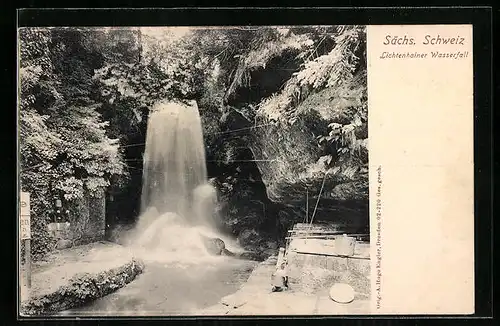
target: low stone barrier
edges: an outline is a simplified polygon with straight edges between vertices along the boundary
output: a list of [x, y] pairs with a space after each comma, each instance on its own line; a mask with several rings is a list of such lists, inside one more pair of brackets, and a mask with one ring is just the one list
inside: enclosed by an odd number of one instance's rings
[[131, 281], [145, 269], [144, 265], [129, 248], [110, 242], [96, 242], [91, 244], [76, 246], [51, 252], [43, 261], [37, 261], [32, 263], [31, 288], [26, 287], [26, 272], [22, 266], [19, 280], [20, 294], [20, 316], [27, 316], [51, 314], [83, 305], [93, 300], [106, 295], [124, 286]]
[[144, 265], [141, 261], [133, 259], [132, 261], [120, 267], [94, 274], [90, 273], [77, 274], [67, 281], [67, 285], [60, 286], [55, 292], [46, 293], [32, 296], [21, 302], [21, 316], [47, 315], [80, 306], [86, 303], [111, 293], [133, 281], [138, 274], [142, 273], [144, 269]]
[[345, 257], [290, 252], [288, 255], [288, 271], [290, 287], [300, 290], [307, 293], [313, 293], [318, 290], [335, 283], [346, 283], [352, 286], [356, 292], [358, 297], [369, 297], [371, 292], [370, 277], [370, 260], [361, 258]]

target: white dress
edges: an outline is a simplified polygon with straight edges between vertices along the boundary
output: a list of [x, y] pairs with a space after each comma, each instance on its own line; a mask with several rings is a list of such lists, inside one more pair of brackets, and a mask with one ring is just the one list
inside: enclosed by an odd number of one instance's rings
[[276, 287], [280, 287], [280, 288], [285, 286], [285, 280], [287, 276], [286, 269], [280, 269], [273, 273], [272, 278], [272, 286]]

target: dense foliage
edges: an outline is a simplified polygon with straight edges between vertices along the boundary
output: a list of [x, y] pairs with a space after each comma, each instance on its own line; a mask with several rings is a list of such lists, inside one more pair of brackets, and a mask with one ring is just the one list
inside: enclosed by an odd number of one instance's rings
[[110, 138], [107, 134], [108, 121], [103, 121], [97, 109], [101, 103], [96, 101], [94, 94], [95, 88], [92, 82], [93, 71], [100, 63], [100, 56], [90, 47], [86, 47], [84, 35], [75, 30], [29, 29], [21, 29], [19, 33], [20, 47], [20, 84], [19, 137], [21, 190], [31, 192], [32, 211], [33, 249], [34, 259], [41, 258], [50, 247], [46, 224], [54, 210], [54, 198], [62, 199], [65, 203], [64, 207], [70, 209], [73, 201], [82, 198], [86, 193], [93, 194], [96, 190], [108, 187], [113, 176], [125, 174], [123, 162], [120, 157], [118, 140]]

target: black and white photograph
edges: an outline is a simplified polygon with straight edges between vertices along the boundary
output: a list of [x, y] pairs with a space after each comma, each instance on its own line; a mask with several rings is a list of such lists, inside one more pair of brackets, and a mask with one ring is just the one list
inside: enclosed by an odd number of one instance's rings
[[370, 243], [366, 26], [354, 25], [289, 26], [136, 27], [23, 27], [18, 29], [18, 170], [20, 198], [19, 255], [19, 314], [24, 317], [175, 316], [370, 315], [372, 306]]

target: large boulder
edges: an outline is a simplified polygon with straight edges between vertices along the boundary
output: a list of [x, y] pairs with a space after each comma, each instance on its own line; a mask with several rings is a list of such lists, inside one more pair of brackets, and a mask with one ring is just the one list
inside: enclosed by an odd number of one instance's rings
[[[352, 108], [364, 104], [353, 101], [342, 100], [341, 96], [359, 98], [358, 92], [366, 92], [363, 86], [349, 90], [344, 90], [341, 95], [337, 89], [329, 88], [309, 96], [294, 111], [294, 115], [288, 122], [283, 119], [272, 119], [264, 113], [258, 113], [256, 122], [260, 127], [252, 130], [250, 146], [265, 185], [268, 198], [274, 202], [305, 210], [308, 206], [310, 216], [316, 208], [316, 217], [325, 220], [339, 220], [360, 225], [367, 224], [368, 196], [368, 128], [366, 118], [355, 120], [360, 111]], [[357, 121], [351, 136], [356, 147], [352, 152], [348, 149], [338, 150], [333, 143], [319, 141], [319, 137], [329, 135], [332, 123], [341, 126], [353, 125], [353, 120]], [[307, 206], [306, 197], [309, 201]]]
[[220, 255], [225, 254], [229, 252], [230, 253], [225, 247], [225, 244], [223, 240], [219, 238], [214, 238], [208, 237], [201, 235], [202, 239], [205, 246], [208, 252], [213, 255]]
[[[316, 199], [324, 182], [322, 194], [324, 198], [340, 201], [347, 201], [351, 200], [362, 201], [368, 201], [368, 170], [355, 159], [354, 155], [347, 154], [334, 157], [329, 161], [324, 152], [324, 148], [320, 147], [316, 136], [328, 133], [323, 126], [329, 123], [318, 114], [314, 112], [301, 114], [298, 120], [292, 125], [286, 125], [281, 123], [269, 124], [258, 129], [252, 134], [253, 140], [250, 145], [258, 167], [267, 190], [268, 197], [273, 201], [291, 205], [305, 200], [307, 190], [310, 199]], [[362, 149], [361, 160], [367, 163], [368, 159], [368, 153], [366, 149]], [[312, 122], [315, 118], [317, 122]]]

